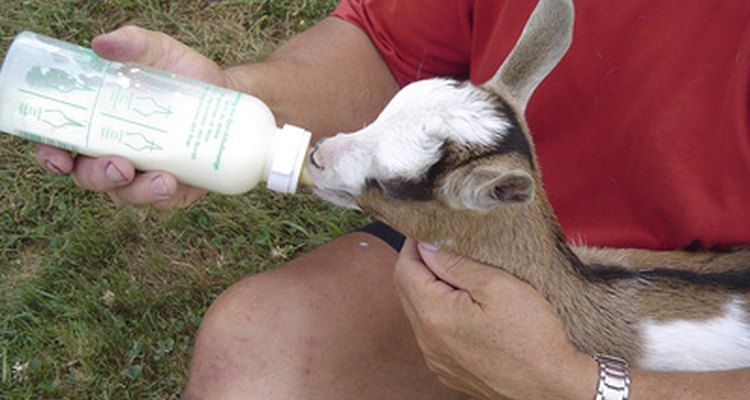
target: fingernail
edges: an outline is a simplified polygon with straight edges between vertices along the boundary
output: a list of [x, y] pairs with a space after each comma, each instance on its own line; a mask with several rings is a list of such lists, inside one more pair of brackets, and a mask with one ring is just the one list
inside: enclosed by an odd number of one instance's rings
[[163, 179], [160, 175], [152, 179], [149, 185], [152, 193], [160, 197], [168, 196], [168, 189]]
[[62, 169], [52, 162], [48, 160], [46, 160], [44, 164], [46, 169], [52, 172], [60, 174], [64, 174], [63, 173]]
[[100, 34], [96, 37], [116, 38], [117, 38], [123, 35], [121, 29], [117, 29], [112, 31], [111, 31], [101, 34]]
[[105, 175], [108, 181], [112, 183], [118, 184], [123, 183], [127, 181], [125, 177], [119, 169], [111, 162], [106, 165], [105, 171]]
[[431, 252], [436, 252], [440, 249], [439, 248], [436, 244], [432, 243], [419, 242], [419, 247], [424, 250]]

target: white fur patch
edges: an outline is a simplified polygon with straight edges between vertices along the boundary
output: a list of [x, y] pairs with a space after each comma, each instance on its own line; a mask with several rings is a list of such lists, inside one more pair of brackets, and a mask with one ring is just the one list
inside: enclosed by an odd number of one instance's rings
[[701, 321], [688, 321], [684, 320], [661, 323], [646, 319], [641, 325], [644, 344], [644, 355], [638, 364], [639, 367], [652, 370], [670, 370], [693, 371], [724, 370], [746, 367], [750, 366], [750, 327], [747, 314], [740, 299], [734, 299], [725, 306], [725, 312], [723, 316]]
[[426, 134], [444, 140], [449, 138], [461, 144], [489, 145], [496, 141], [498, 135], [502, 136], [509, 126], [509, 122], [499, 117], [492, 106], [487, 100], [486, 93], [469, 84], [459, 84], [455, 80], [439, 78], [434, 78], [415, 82], [405, 87], [392, 99], [372, 125], [383, 124], [389, 127], [408, 120], [407, 126], [420, 126], [420, 131], [410, 131], [401, 133], [420, 136]]

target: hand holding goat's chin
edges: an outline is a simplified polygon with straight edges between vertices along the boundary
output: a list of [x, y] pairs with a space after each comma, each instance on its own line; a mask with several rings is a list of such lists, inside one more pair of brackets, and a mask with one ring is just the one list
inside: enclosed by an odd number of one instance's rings
[[444, 251], [437, 251], [411, 241], [407, 241], [396, 265], [396, 282], [404, 309], [411, 323], [419, 345], [429, 366], [445, 384], [480, 399], [511, 398], [587, 398], [596, 386], [597, 365], [591, 358], [575, 349], [568, 339], [562, 324], [549, 303], [532, 287], [502, 270]]

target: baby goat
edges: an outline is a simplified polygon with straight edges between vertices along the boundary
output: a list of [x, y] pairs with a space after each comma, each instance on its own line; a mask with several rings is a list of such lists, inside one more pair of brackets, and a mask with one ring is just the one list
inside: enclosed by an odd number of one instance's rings
[[448, 79], [432, 79], [416, 82], [402, 89], [372, 124], [356, 132], [337, 135], [316, 145], [308, 164], [318, 195], [339, 205], [362, 208], [412, 238], [431, 243], [506, 270], [534, 286], [552, 303], [575, 346], [590, 354], [601, 353], [621, 356], [637, 367], [658, 370], [720, 370], [750, 366], [750, 270], [747, 266], [750, 250], [742, 249], [724, 253], [672, 251], [662, 252], [631, 249], [599, 249], [567, 245], [544, 191], [531, 137], [523, 116], [530, 95], [566, 52], [572, 38], [573, 8], [569, 0], [541, 0], [511, 54], [491, 80], [480, 86]]

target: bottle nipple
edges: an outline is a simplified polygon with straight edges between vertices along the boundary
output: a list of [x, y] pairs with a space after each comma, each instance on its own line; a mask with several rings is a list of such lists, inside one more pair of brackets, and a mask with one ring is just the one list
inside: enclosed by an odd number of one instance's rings
[[[300, 175], [299, 182], [299, 184], [307, 186], [312, 186], [313, 182], [306, 163], [305, 163], [302, 168]], [[307, 160], [307, 155], [306, 158]]]

